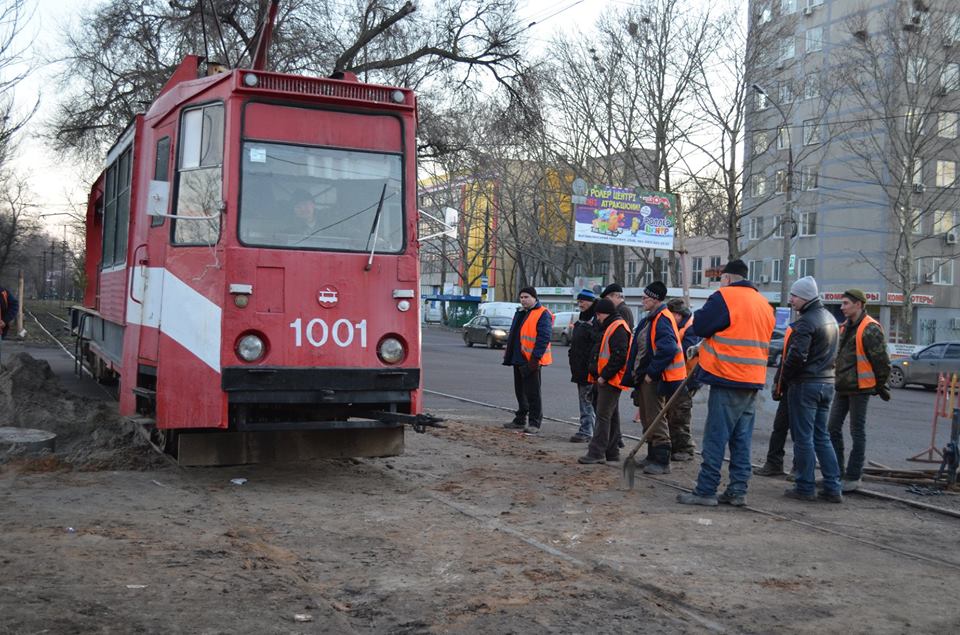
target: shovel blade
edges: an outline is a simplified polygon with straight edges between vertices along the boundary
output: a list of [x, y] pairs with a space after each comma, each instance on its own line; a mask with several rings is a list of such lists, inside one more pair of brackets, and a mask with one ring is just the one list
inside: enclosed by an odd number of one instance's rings
[[622, 468], [623, 483], [629, 491], [634, 489], [636, 474], [636, 464], [632, 457], [628, 457], [624, 462]]

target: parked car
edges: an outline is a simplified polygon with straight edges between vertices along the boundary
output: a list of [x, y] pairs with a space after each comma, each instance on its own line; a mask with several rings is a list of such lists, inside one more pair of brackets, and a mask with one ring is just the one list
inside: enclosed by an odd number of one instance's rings
[[888, 385], [893, 388], [902, 388], [908, 384], [918, 384], [928, 388], [936, 388], [938, 381], [938, 375], [942, 373], [949, 374], [960, 373], [960, 342], [938, 342], [925, 347], [911, 354], [909, 358], [891, 361], [891, 373]]
[[521, 308], [519, 303], [513, 302], [487, 302], [479, 304], [477, 314], [481, 316], [494, 317], [506, 317], [512, 319], [517, 310]]
[[767, 365], [776, 367], [780, 364], [783, 352], [785, 331], [778, 330], [774, 330], [771, 339], [768, 351], [768, 360]]
[[490, 317], [483, 315], [478, 315], [464, 325], [463, 339], [466, 346], [471, 347], [476, 343], [483, 343], [489, 348], [503, 348], [506, 344], [512, 320], [510, 317]]
[[563, 345], [569, 345], [572, 327], [580, 312], [567, 311], [565, 312], [559, 312], [555, 314], [552, 330], [551, 341], [558, 341]]

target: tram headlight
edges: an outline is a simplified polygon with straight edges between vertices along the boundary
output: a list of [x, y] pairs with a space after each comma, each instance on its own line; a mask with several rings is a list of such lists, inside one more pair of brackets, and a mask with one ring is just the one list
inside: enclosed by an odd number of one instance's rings
[[399, 311], [404, 312], [408, 311], [410, 308], [410, 302], [407, 300], [401, 300], [397, 302], [397, 307]]
[[259, 82], [257, 75], [253, 73], [246, 73], [243, 77], [243, 83], [248, 87], [252, 88], [257, 86]]
[[377, 350], [378, 356], [384, 363], [391, 364], [395, 364], [403, 360], [405, 356], [405, 349], [403, 344], [399, 339], [392, 337], [385, 337], [379, 344]]
[[236, 346], [236, 353], [241, 360], [248, 362], [254, 362], [262, 358], [266, 349], [264, 341], [259, 336], [252, 334], [247, 334], [239, 339]]
[[392, 100], [396, 103], [400, 104], [405, 101], [405, 96], [403, 92], [399, 90], [394, 90], [391, 95]]

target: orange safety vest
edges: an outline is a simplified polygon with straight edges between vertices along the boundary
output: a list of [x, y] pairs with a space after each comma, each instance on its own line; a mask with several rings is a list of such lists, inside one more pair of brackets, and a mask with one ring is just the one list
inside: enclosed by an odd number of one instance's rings
[[777, 392], [782, 394], [783, 368], [786, 357], [789, 340], [792, 333], [792, 327], [788, 326], [784, 335], [782, 353], [781, 351], [777, 388]]
[[[686, 351], [683, 348], [683, 340], [688, 329], [693, 325], [694, 319], [692, 314], [684, 327], [679, 330], [679, 341], [682, 352], [686, 355]], [[697, 362], [696, 358], [689, 358], [684, 365], [688, 375]]]
[[[552, 321], [554, 316], [543, 306], [530, 310], [528, 315], [521, 327], [520, 332], [520, 346], [523, 357], [529, 362], [536, 344], [537, 334], [537, 324], [544, 311], [550, 315]], [[550, 342], [548, 342], [546, 349], [540, 360], [540, 364], [544, 366], [552, 364], [552, 355]]]
[[748, 286], [726, 286], [718, 290], [726, 304], [730, 315], [730, 325], [725, 329], [705, 339], [700, 348], [700, 366], [713, 375], [734, 382], [761, 385], [765, 384], [769, 344], [775, 324], [773, 309], [758, 291]]
[[[865, 353], [862, 340], [863, 333], [866, 327], [870, 324], [875, 324], [882, 329], [878, 321], [877, 321], [865, 313], [855, 334], [857, 369], [857, 382], [860, 389], [872, 388], [876, 386], [876, 378], [871, 364]], [[847, 322], [840, 325], [840, 333], [842, 337]]]
[[[597, 369], [598, 374], [602, 373], [610, 359], [609, 339], [615, 330], [621, 327], [625, 329], [629, 336], [629, 328], [626, 321], [621, 318], [616, 320], [607, 327], [604, 333], [601, 343], [598, 360]], [[622, 382], [626, 369], [626, 362], [618, 373], [606, 383], [611, 386], [626, 391], [626, 387], [622, 386]], [[596, 383], [596, 377], [590, 375], [588, 379], [590, 383]]]
[[671, 324], [673, 331], [678, 343], [678, 349], [670, 363], [662, 373], [662, 381], [681, 381], [686, 378], [685, 359], [679, 332], [673, 315], [666, 308], [654, 317], [650, 329], [651, 349], [655, 355], [656, 351], [656, 331], [658, 320], [665, 315]]

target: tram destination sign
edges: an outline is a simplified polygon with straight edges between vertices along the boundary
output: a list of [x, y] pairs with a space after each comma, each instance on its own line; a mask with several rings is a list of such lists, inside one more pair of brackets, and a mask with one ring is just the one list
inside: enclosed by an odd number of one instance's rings
[[674, 246], [676, 198], [673, 194], [599, 184], [590, 186], [582, 179], [576, 179], [573, 184], [574, 239], [578, 241], [630, 247], [672, 250]]

